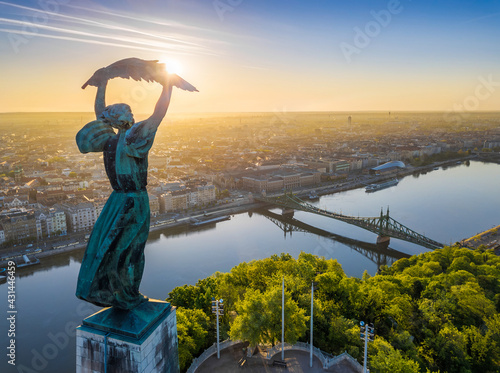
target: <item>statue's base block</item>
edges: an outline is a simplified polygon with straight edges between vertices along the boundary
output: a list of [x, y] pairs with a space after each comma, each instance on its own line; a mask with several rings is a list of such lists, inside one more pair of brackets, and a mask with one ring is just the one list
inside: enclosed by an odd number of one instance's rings
[[76, 373], [144, 373], [160, 372], [179, 373], [178, 348], [175, 308], [171, 307], [169, 303], [154, 300], [150, 300], [132, 310], [126, 311], [109, 308], [104, 309], [85, 319], [82, 325], [77, 328], [77, 340]]

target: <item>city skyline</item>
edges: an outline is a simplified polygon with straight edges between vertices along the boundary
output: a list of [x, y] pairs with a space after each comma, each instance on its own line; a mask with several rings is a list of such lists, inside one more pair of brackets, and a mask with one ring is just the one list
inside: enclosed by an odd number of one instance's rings
[[[0, 1], [0, 39], [2, 82], [0, 112], [47, 111], [92, 111], [95, 91], [92, 86], [83, 91], [80, 87], [96, 69], [123, 58], [132, 57], [164, 60], [168, 68], [196, 86], [200, 92], [193, 96], [176, 89], [170, 110], [177, 113], [210, 112], [363, 111], [403, 111], [424, 110], [450, 112], [499, 110], [500, 86], [500, 68], [495, 63], [500, 55], [498, 43], [500, 8], [499, 2], [407, 1], [303, 2], [230, 0], [198, 1], [116, 1], [24, 0], [15, 3]], [[128, 102], [136, 113], [149, 113], [160, 92], [159, 85], [115, 80], [110, 83], [107, 103]]]

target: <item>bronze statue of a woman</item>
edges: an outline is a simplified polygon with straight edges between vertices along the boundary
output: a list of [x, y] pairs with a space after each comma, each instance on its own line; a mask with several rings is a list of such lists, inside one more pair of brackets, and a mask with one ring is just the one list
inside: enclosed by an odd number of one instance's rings
[[[77, 134], [76, 141], [79, 149], [82, 153], [93, 152], [103, 152], [105, 169], [113, 190], [100, 215], [96, 222], [86, 248], [79, 274], [76, 293], [77, 297], [102, 307], [110, 306], [125, 310], [130, 310], [149, 299], [138, 291], [144, 268], [144, 249], [149, 232], [150, 216], [149, 201], [146, 189], [148, 164], [148, 153], [152, 146], [157, 129], [166, 113], [170, 102], [173, 86], [190, 91], [197, 91], [194, 87], [175, 74], [167, 74], [163, 65], [154, 61], [146, 61], [134, 58], [119, 61], [105, 68], [97, 70], [82, 88], [92, 85], [97, 87], [95, 106], [96, 120], [85, 125]], [[164, 87], [152, 115], [146, 120], [135, 123], [130, 107], [126, 104], [105, 105], [105, 92], [108, 80], [115, 77], [131, 78], [138, 80], [157, 81]]]

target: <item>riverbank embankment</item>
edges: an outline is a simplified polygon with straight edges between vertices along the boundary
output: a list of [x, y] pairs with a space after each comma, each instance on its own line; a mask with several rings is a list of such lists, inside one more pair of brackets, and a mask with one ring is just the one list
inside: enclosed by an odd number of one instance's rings
[[463, 240], [459, 243], [463, 246], [475, 249], [482, 245], [489, 249], [494, 249], [496, 254], [500, 256], [500, 225], [495, 227], [487, 230], [471, 237]]
[[[188, 215], [179, 217], [175, 219], [156, 219], [151, 222], [150, 228], [150, 232], [158, 231], [175, 228], [183, 226], [189, 226], [193, 220], [201, 221], [229, 215], [233, 215], [261, 208], [266, 204], [261, 202], [248, 202], [246, 203], [236, 203], [195, 212]], [[36, 248], [32, 250], [27, 250], [7, 253], [3, 255], [0, 263], [0, 267], [5, 267], [9, 261], [14, 261], [18, 264], [25, 264], [24, 255], [31, 259], [36, 258], [40, 259], [50, 256], [62, 254], [78, 250], [83, 250], [87, 244], [87, 240], [80, 237], [77, 239], [71, 240], [70, 236], [64, 243], [50, 245], [42, 248]]]
[[[473, 159], [471, 156], [464, 158], [439, 162], [420, 167], [408, 167], [404, 169], [399, 169], [390, 174], [382, 175], [354, 174], [334, 183], [330, 183], [307, 188], [303, 188], [293, 191], [300, 197], [306, 199], [311, 192], [319, 196], [333, 194], [355, 189], [361, 188], [372, 183], [379, 183], [392, 178], [402, 179], [406, 176], [429, 172], [438, 167], [446, 167]], [[150, 232], [172, 229], [183, 226], [189, 226], [190, 222], [207, 220], [228, 215], [233, 215], [254, 210], [265, 206], [260, 202], [254, 202], [250, 194], [245, 198], [241, 195], [229, 203], [218, 205], [202, 210], [179, 213], [164, 214], [151, 219]], [[20, 263], [24, 263], [23, 255], [27, 255], [31, 259], [32, 257], [41, 258], [65, 253], [76, 250], [81, 250], [85, 248], [87, 241], [84, 234], [73, 234], [59, 238], [37, 242], [37, 244], [20, 247], [12, 247], [4, 249], [0, 252], [0, 267], [4, 267], [8, 260], [14, 260]], [[495, 238], [486, 243], [484, 238], [483, 242], [488, 245], [495, 242]], [[472, 245], [472, 238], [466, 240]]]

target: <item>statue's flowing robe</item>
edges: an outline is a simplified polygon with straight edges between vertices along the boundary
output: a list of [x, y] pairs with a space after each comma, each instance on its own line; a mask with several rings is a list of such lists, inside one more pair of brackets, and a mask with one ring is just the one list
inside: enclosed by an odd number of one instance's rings
[[150, 212], [148, 195], [146, 190], [148, 162], [148, 153], [152, 145], [156, 131], [156, 126], [150, 127], [146, 121], [138, 123], [129, 129], [120, 131], [116, 135], [111, 127], [100, 120], [96, 120], [87, 124], [76, 136], [77, 145], [82, 153], [93, 152], [103, 152], [105, 169], [113, 190], [97, 220], [89, 239], [80, 270], [76, 293], [77, 297], [102, 307], [112, 306], [122, 309], [131, 309], [148, 299], [139, 292], [144, 266], [144, 249], [149, 232]]

